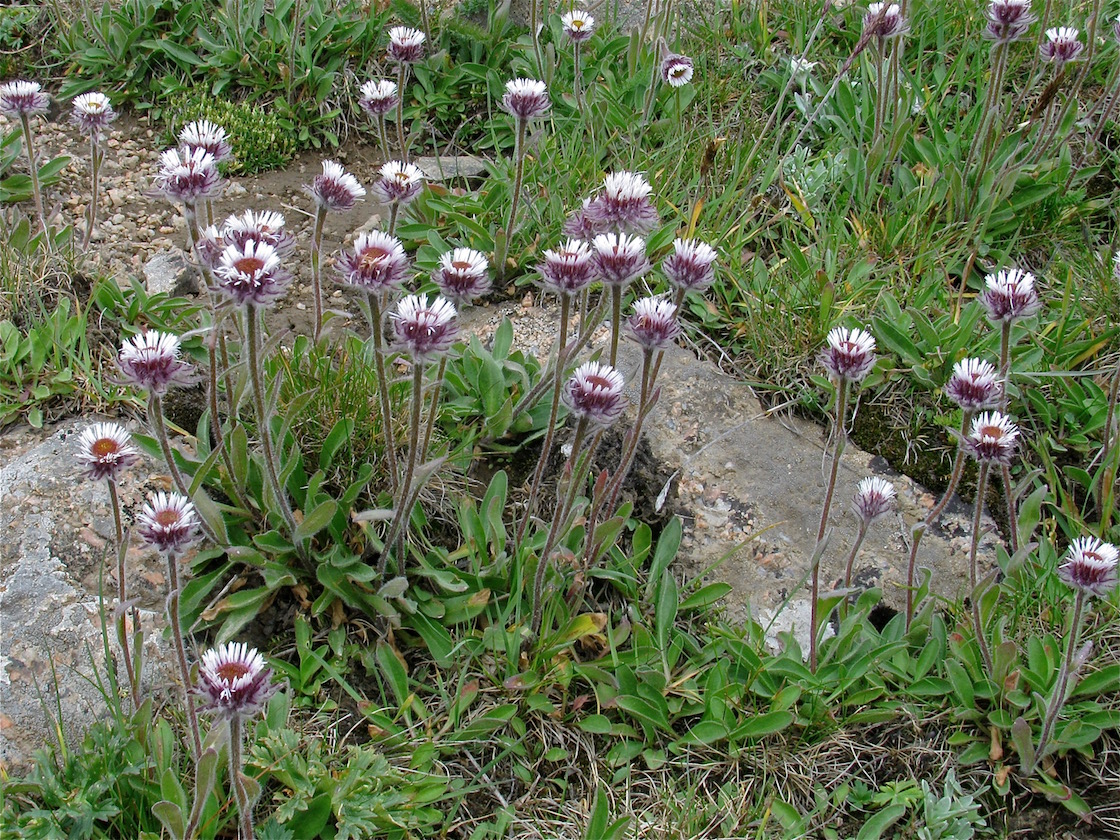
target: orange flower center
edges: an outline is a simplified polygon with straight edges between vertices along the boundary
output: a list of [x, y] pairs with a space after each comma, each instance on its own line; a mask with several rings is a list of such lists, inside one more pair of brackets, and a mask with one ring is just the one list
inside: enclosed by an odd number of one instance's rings
[[118, 453], [120, 448], [116, 441], [110, 438], [100, 438], [91, 447], [92, 454], [97, 458], [103, 458]]
[[155, 518], [158, 524], [165, 527], [173, 526], [179, 523], [181, 518], [179, 512], [170, 508], [166, 508], [161, 510], [156, 514]]
[[264, 261], [256, 257], [251, 257], [247, 256], [239, 259], [234, 263], [234, 267], [240, 272], [252, 276], [264, 268]]
[[242, 662], [225, 662], [216, 669], [216, 673], [219, 678], [228, 684], [232, 684], [237, 680], [245, 676], [249, 673], [249, 669]]
[[389, 255], [387, 251], [378, 247], [372, 247], [364, 251], [360, 259], [360, 265], [362, 269], [370, 269], [375, 268]]

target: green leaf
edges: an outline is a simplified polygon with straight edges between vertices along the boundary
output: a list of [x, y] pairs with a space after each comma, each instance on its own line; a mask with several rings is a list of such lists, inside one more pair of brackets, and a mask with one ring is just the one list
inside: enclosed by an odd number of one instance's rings
[[581, 730], [589, 734], [602, 735], [608, 735], [612, 733], [613, 727], [611, 720], [604, 715], [600, 714], [592, 714], [581, 720], [578, 725]]
[[306, 515], [304, 519], [297, 527], [294, 535], [296, 542], [301, 542], [313, 536], [326, 527], [334, 516], [338, 508], [337, 503], [333, 500], [326, 500], [317, 506], [310, 514]]
[[903, 805], [898, 804], [888, 806], [879, 811], [866, 822], [856, 836], [856, 840], [874, 840], [883, 836], [884, 832], [893, 825], [905, 815], [907, 808]]
[[1120, 684], [1120, 664], [1112, 664], [1092, 673], [1081, 679], [1072, 695], [1074, 697], [1095, 697], [1105, 694], [1114, 694]]
[[731, 732], [730, 740], [734, 741], [759, 738], [778, 733], [790, 726], [795, 719], [794, 714], [788, 711], [782, 710], [755, 715]]
[[715, 582], [702, 587], [679, 604], [678, 611], [683, 612], [707, 608], [719, 601], [732, 591], [733, 587], [729, 584], [724, 582]]

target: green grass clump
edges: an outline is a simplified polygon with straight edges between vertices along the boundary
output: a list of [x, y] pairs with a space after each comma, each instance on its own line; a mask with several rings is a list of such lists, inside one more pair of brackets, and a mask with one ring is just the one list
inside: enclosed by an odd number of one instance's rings
[[291, 161], [298, 148], [296, 136], [282, 122], [275, 109], [248, 101], [233, 101], [210, 95], [207, 91], [196, 90], [176, 94], [161, 110], [166, 144], [174, 145], [178, 134], [187, 123], [203, 119], [214, 123], [225, 129], [233, 148], [233, 158], [224, 166], [227, 175], [252, 175], [281, 168]]

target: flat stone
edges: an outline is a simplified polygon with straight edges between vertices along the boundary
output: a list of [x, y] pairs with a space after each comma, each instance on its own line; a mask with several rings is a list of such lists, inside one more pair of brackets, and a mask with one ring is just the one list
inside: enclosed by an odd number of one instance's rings
[[[0, 703], [6, 724], [0, 727], [0, 767], [24, 767], [34, 750], [57, 741], [44, 710], [63, 709], [59, 725], [72, 746], [92, 722], [109, 714], [107, 704], [96, 685], [105, 684], [107, 641], [109, 655], [118, 658], [114, 621], [116, 565], [111, 507], [106, 483], [86, 480], [75, 458], [76, 434], [94, 420], [88, 419], [66, 422], [47, 435], [29, 432], [27, 446], [6, 446], [0, 476]], [[149, 692], [162, 692], [177, 682], [168, 646], [163, 640], [162, 590], [150, 581], [152, 569], [159, 569], [159, 559], [136, 548], [127, 557], [129, 596], [138, 601], [145, 640], [143, 684]], [[160, 470], [144, 460], [121, 478], [120, 493], [126, 511], [136, 508]]]
[[[826, 452], [825, 429], [812, 422], [785, 415], [768, 416], [748, 386], [676, 346], [667, 351], [657, 382], [662, 396], [643, 428], [654, 455], [676, 471], [677, 507], [685, 521], [681, 557], [695, 573], [731, 584], [727, 617], [740, 622], [749, 615], [789, 630], [783, 615], [808, 615], [808, 582], [830, 463], [831, 444]], [[832, 531], [821, 562], [822, 593], [842, 582], [847, 558], [858, 531], [858, 519], [850, 506], [858, 481], [873, 474], [892, 482], [898, 495], [898, 511], [871, 526], [853, 568], [853, 583], [861, 588], [880, 586], [886, 606], [904, 609], [910, 528], [925, 517], [937, 498], [914, 481], [893, 471], [884, 459], [849, 444], [842, 457], [828, 526]], [[963, 596], [968, 582], [968, 558], [971, 540], [971, 509], [955, 498], [939, 522], [922, 540], [917, 564], [932, 571], [931, 587], [934, 593], [953, 599]], [[978, 556], [983, 571], [993, 568], [998, 537], [993, 521], [985, 515]], [[620, 368], [630, 382], [639, 369], [640, 355], [629, 341], [620, 348]], [[794, 634], [807, 640], [793, 620]]]
[[188, 262], [184, 253], [176, 249], [169, 249], [158, 252], [145, 263], [143, 268], [148, 294], [165, 293], [171, 296], [184, 296], [197, 294], [199, 290], [199, 273], [196, 267]]
[[485, 159], [472, 155], [461, 155], [457, 156], [437, 157], [432, 156], [419, 158], [414, 161], [415, 165], [424, 173], [424, 177], [430, 181], [442, 181], [457, 178], [480, 178], [485, 176], [487, 163]]

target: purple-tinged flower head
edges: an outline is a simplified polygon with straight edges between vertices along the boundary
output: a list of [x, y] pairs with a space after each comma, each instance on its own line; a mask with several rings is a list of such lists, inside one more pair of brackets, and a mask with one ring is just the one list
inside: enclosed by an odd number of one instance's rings
[[216, 267], [227, 244], [220, 230], [214, 225], [210, 225], [200, 230], [195, 246], [198, 257], [202, 265], [211, 271]]
[[699, 240], [677, 238], [673, 244], [674, 251], [663, 261], [662, 270], [671, 284], [680, 290], [704, 292], [714, 281], [717, 253], [711, 246]]
[[976, 358], [966, 358], [956, 363], [951, 376], [945, 387], [945, 393], [953, 402], [965, 411], [975, 412], [992, 408], [998, 404], [1002, 395], [1002, 390], [995, 367], [988, 361]]
[[407, 277], [409, 270], [408, 259], [401, 241], [392, 235], [376, 230], [358, 236], [351, 252], [342, 253], [337, 262], [337, 268], [344, 283], [362, 288], [368, 292], [377, 293], [399, 289]]
[[318, 206], [332, 212], [343, 212], [351, 209], [366, 192], [354, 176], [346, 172], [339, 163], [332, 161], [322, 161], [322, 174], [315, 176], [312, 184], [305, 188], [315, 201]]
[[537, 80], [526, 78], [516, 78], [506, 83], [506, 91], [502, 100], [502, 108], [520, 121], [528, 121], [545, 115], [550, 110], [550, 102], [545, 83]]
[[456, 306], [460, 307], [490, 292], [492, 284], [487, 256], [480, 252], [469, 248], [456, 248], [441, 255], [438, 266], [432, 273], [432, 278], [443, 296], [451, 300]]
[[281, 259], [290, 256], [295, 250], [295, 237], [285, 229], [286, 219], [281, 213], [274, 211], [259, 211], [247, 210], [242, 214], [229, 216], [224, 223], [221, 236], [224, 245], [236, 245], [241, 247], [250, 242], [264, 243], [273, 247]]
[[642, 237], [611, 233], [597, 235], [592, 243], [595, 265], [599, 278], [605, 284], [615, 286], [626, 286], [649, 271], [651, 266], [646, 253], [646, 242]]
[[110, 100], [105, 94], [98, 92], [88, 92], [75, 97], [72, 104], [71, 120], [82, 132], [93, 136], [96, 141], [101, 139], [107, 126], [118, 117], [112, 106]]
[[857, 328], [834, 327], [827, 335], [827, 345], [822, 354], [821, 361], [832, 377], [836, 380], [854, 382], [862, 381], [870, 372], [875, 362], [875, 340], [867, 331]]
[[902, 36], [910, 30], [908, 24], [902, 13], [901, 7], [897, 3], [874, 2], [868, 6], [868, 10], [863, 19], [863, 37], [868, 38], [876, 38], [882, 41]]
[[194, 504], [186, 497], [177, 493], [158, 492], [148, 498], [137, 518], [136, 529], [142, 541], [165, 554], [179, 555], [197, 539], [200, 527], [199, 519]]
[[371, 190], [374, 197], [382, 204], [397, 203], [401, 205], [407, 205], [417, 196], [423, 187], [423, 172], [413, 164], [400, 161], [389, 161], [380, 168], [378, 177], [373, 184]]
[[605, 427], [610, 425], [620, 417], [626, 405], [624, 390], [625, 384], [622, 374], [610, 365], [589, 361], [580, 366], [567, 381], [561, 395], [562, 400], [569, 410], [577, 419], [586, 420], [595, 425]]
[[853, 509], [861, 519], [865, 527], [869, 526], [895, 509], [896, 493], [894, 486], [890, 482], [878, 477], [866, 477], [859, 482], [856, 492], [853, 497]]
[[971, 428], [964, 441], [967, 451], [978, 461], [1008, 465], [1016, 451], [1019, 434], [1019, 429], [1007, 416], [995, 411], [982, 413], [974, 419]]
[[248, 718], [258, 713], [280, 686], [273, 682], [273, 674], [258, 651], [247, 647], [244, 643], [230, 642], [204, 652], [199, 666], [198, 683], [191, 693], [200, 699], [200, 711], [220, 714], [228, 718]]
[[632, 313], [628, 318], [625, 325], [625, 331], [628, 336], [642, 347], [648, 350], [662, 349], [672, 344], [681, 333], [681, 328], [677, 315], [676, 307], [668, 300], [663, 297], [654, 296], [640, 299], [634, 303]]
[[421, 60], [424, 53], [425, 34], [421, 30], [403, 26], [397, 26], [389, 29], [389, 39], [388, 56], [392, 62], [400, 64], [412, 64]]
[[674, 88], [681, 88], [692, 80], [694, 73], [694, 67], [692, 59], [683, 55], [668, 53], [661, 62], [660, 69], [661, 78], [664, 83]]
[[562, 233], [569, 238], [590, 241], [601, 231], [596, 225], [591, 208], [592, 198], [584, 198], [580, 208], [567, 218], [562, 227]]
[[574, 43], [580, 43], [591, 38], [595, 27], [595, 18], [582, 9], [576, 8], [561, 15], [561, 24], [566, 37]]
[[1085, 593], [1099, 597], [1104, 597], [1118, 585], [1118, 558], [1120, 554], [1115, 546], [1091, 536], [1077, 538], [1070, 546], [1064, 563], [1058, 569], [1058, 577], [1068, 585]]
[[157, 396], [163, 396], [171, 386], [186, 386], [194, 383], [193, 366], [180, 357], [180, 343], [177, 336], [153, 330], [149, 330], [123, 342], [118, 359], [118, 365], [127, 383], [138, 386]]
[[1114, 40], [1120, 43], [1120, 15], [1112, 22], [1112, 29]]
[[658, 213], [651, 200], [652, 187], [641, 174], [623, 171], [607, 174], [602, 191], [590, 202], [585, 211], [597, 230], [616, 229], [646, 235], [659, 223]]
[[1079, 40], [1079, 30], [1072, 27], [1057, 27], [1046, 30], [1046, 41], [1039, 46], [1040, 54], [1044, 61], [1054, 63], [1059, 69], [1069, 62], [1078, 60], [1084, 48], [1084, 44]]
[[994, 324], [1009, 322], [1033, 316], [1040, 309], [1040, 302], [1035, 286], [1035, 278], [1033, 274], [1019, 269], [1006, 269], [986, 277], [986, 289], [980, 294], [980, 300], [986, 311], [988, 319]]
[[396, 82], [386, 79], [366, 81], [360, 88], [359, 105], [364, 110], [372, 117], [383, 117], [396, 109], [398, 102], [398, 86]]
[[1020, 39], [1027, 33], [1031, 24], [1037, 20], [1031, 9], [1031, 0], [992, 0], [986, 13], [987, 24], [982, 36], [999, 44], [1011, 43]]
[[200, 200], [215, 196], [220, 191], [221, 179], [214, 156], [200, 148], [194, 149], [179, 148], [166, 150], [160, 156], [160, 166], [155, 179], [156, 188], [171, 200], [193, 205]]
[[7, 82], [0, 85], [0, 114], [13, 119], [18, 120], [26, 116], [46, 114], [50, 107], [50, 95], [43, 91], [40, 84], [32, 81], [21, 80]]
[[183, 127], [178, 136], [180, 145], [190, 150], [201, 149], [213, 156], [216, 162], [221, 163], [229, 160], [232, 156], [232, 149], [227, 133], [223, 127], [207, 120], [196, 120], [188, 123]]
[[85, 428], [80, 434], [78, 440], [78, 459], [85, 464], [87, 477], [91, 480], [98, 481], [106, 479], [115, 480], [124, 469], [135, 463], [138, 458], [137, 450], [132, 446], [130, 434], [119, 424], [108, 422], [99, 422]]
[[439, 297], [429, 300], [427, 296], [409, 295], [401, 299], [391, 317], [398, 345], [404, 348], [414, 360], [422, 362], [446, 353], [458, 337], [457, 313], [453, 304], [445, 298]]
[[238, 305], [269, 306], [283, 295], [291, 278], [289, 273], [282, 267], [279, 255], [274, 247], [267, 243], [249, 239], [241, 245], [231, 244], [226, 247], [214, 272], [219, 290], [228, 296]]
[[585, 241], [569, 239], [557, 249], [544, 251], [544, 261], [537, 266], [545, 289], [561, 295], [572, 295], [581, 291], [596, 279], [596, 267], [592, 251]]

